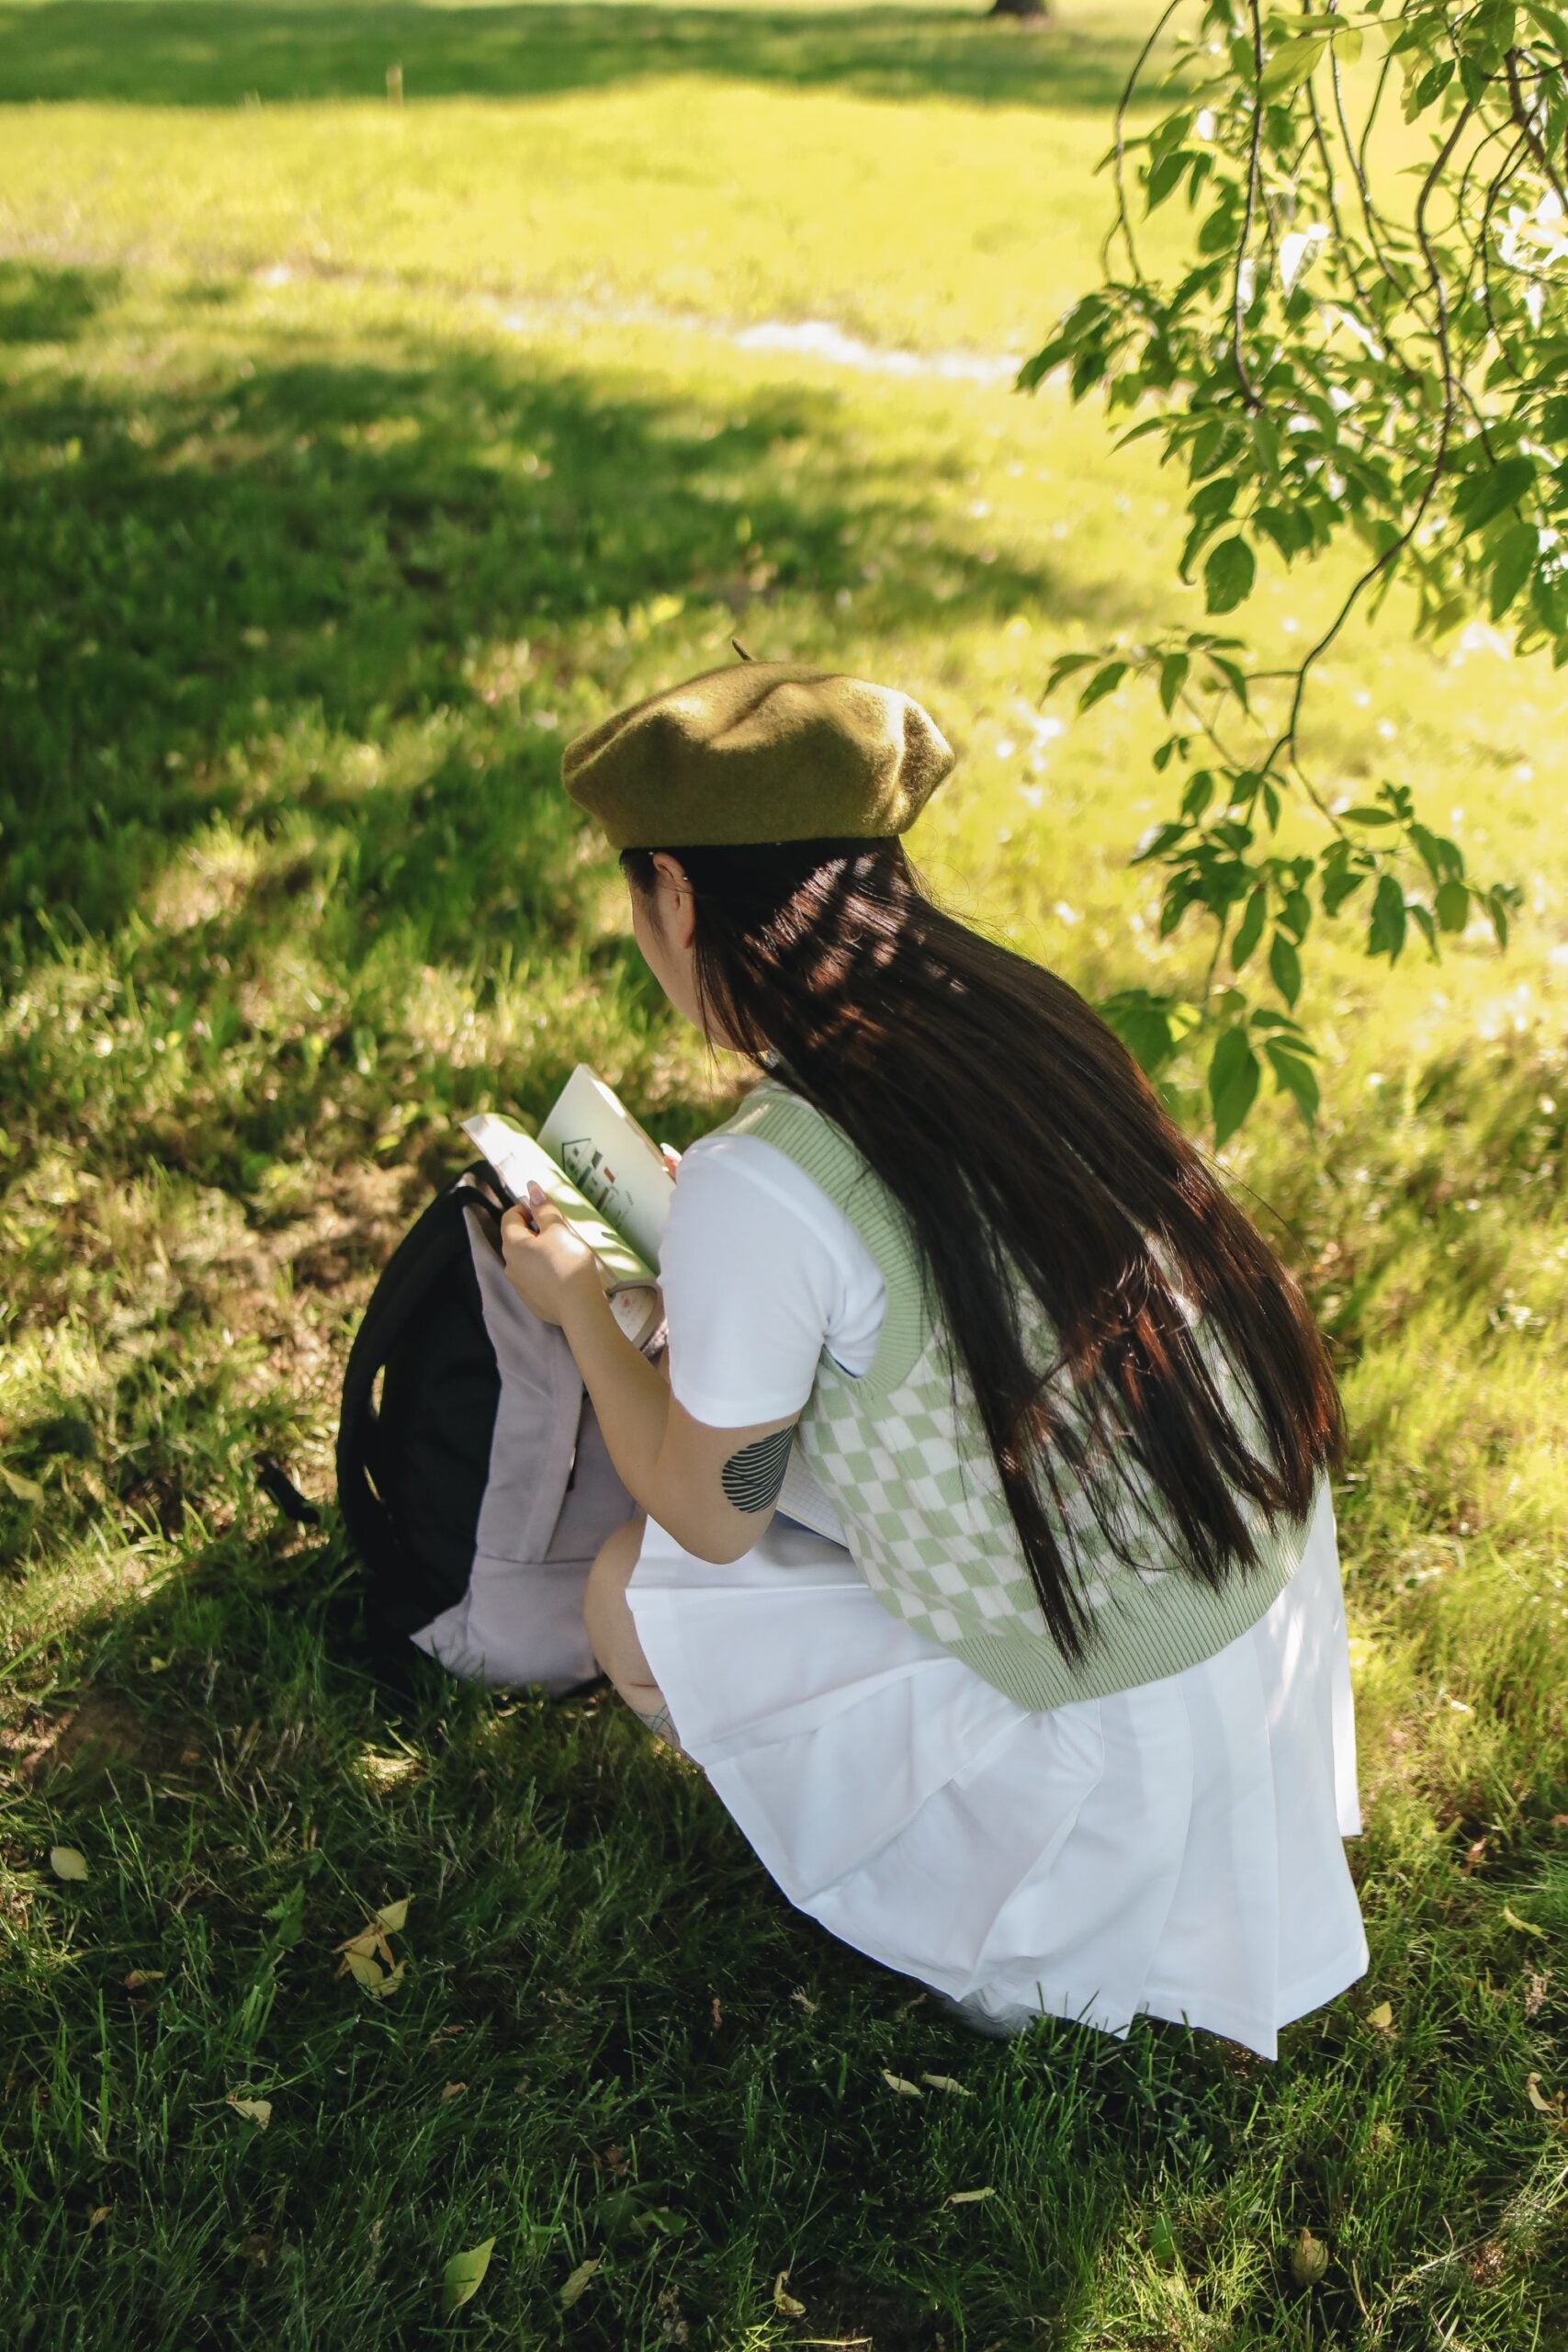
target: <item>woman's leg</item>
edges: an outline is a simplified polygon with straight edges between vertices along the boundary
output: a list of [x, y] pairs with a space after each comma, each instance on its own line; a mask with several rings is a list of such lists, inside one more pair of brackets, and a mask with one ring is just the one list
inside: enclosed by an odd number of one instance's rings
[[655, 1736], [678, 1749], [680, 1743], [662, 1695], [652, 1678], [626, 1596], [626, 1589], [640, 1554], [647, 1515], [639, 1513], [615, 1530], [602, 1546], [590, 1571], [584, 1604], [588, 1634], [598, 1663], [624, 1701]]

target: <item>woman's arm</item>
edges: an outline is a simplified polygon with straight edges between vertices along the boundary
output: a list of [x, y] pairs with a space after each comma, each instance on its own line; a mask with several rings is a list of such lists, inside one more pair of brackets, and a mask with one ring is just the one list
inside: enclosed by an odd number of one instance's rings
[[696, 1556], [716, 1563], [732, 1562], [755, 1544], [769, 1525], [781, 1490], [798, 1414], [751, 1427], [715, 1429], [695, 1420], [671, 1396], [666, 1379], [617, 1327], [604, 1292], [596, 1285], [573, 1294], [560, 1321], [594, 1407], [615, 1469], [637, 1504]]
[[535, 1184], [526, 1202], [506, 1211], [500, 1227], [508, 1280], [525, 1305], [563, 1330], [598, 1418], [615, 1473], [634, 1502], [700, 1560], [738, 1561], [763, 1534], [778, 1500], [799, 1408], [782, 1420], [761, 1421], [748, 1429], [710, 1429], [675, 1402], [664, 1375], [624, 1333], [610, 1308], [594, 1255]]

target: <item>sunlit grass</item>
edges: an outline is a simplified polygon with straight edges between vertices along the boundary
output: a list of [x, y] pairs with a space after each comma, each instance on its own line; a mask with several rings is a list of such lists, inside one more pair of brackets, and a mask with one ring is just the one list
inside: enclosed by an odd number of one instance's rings
[[[560, 743], [603, 710], [747, 645], [890, 677], [925, 696], [964, 754], [910, 841], [939, 889], [1089, 991], [1201, 978], [1207, 942], [1168, 940], [1131, 845], [1163, 806], [1153, 713], [1124, 692], [1083, 718], [1038, 696], [1054, 653], [1181, 616], [1174, 485], [1051, 389], [870, 372], [737, 347], [728, 329], [805, 316], [929, 353], [1021, 349], [1094, 265], [1107, 73], [1138, 20], [1086, 7], [1037, 44], [954, 16], [889, 11], [186, 8], [126, 5], [0, 9], [3, 83], [32, 101], [0, 113], [0, 573], [5, 937], [0, 1535], [15, 1791], [0, 1855], [12, 2084], [0, 2136], [26, 2190], [6, 2287], [26, 2345], [435, 2342], [443, 2261], [493, 2233], [492, 2276], [456, 2326], [497, 2342], [781, 2346], [808, 2335], [911, 2347], [1548, 2345], [1568, 2329], [1562, 2249], [1565, 1747], [1568, 916], [1562, 685], [1484, 629], [1416, 651], [1397, 608], [1337, 647], [1309, 707], [1313, 758], [1333, 791], [1407, 778], [1480, 870], [1528, 887], [1507, 958], [1483, 933], [1369, 966], [1349, 926], [1314, 938], [1302, 1013], [1324, 1052], [1319, 1135], [1270, 1097], [1224, 1159], [1268, 1232], [1307, 1283], [1342, 1367], [1355, 1451], [1338, 1508], [1359, 1677], [1369, 1980], [1289, 2035], [1277, 2070], [1159, 2028], [1103, 2047], [1063, 2027], [1012, 2052], [966, 2042], [781, 1905], [691, 1768], [647, 1751], [612, 1707], [426, 1688], [390, 1711], [353, 1659], [354, 1583], [331, 1530], [286, 1530], [253, 1486], [263, 1451], [324, 1500], [343, 1351], [377, 1268], [485, 1102], [536, 1115], [586, 1057], [678, 1145], [715, 1122], [738, 1080], [675, 1027], [628, 943], [619, 876], [558, 791]], [[377, 2005], [332, 1973], [367, 1907], [412, 1891], [407, 1983]], [[1336, 582], [1271, 573], [1256, 605], [1264, 642], [1299, 642]], [[881, 2068], [962, 2076], [973, 2098], [887, 2094]], [[1309, 2301], [1289, 2268], [1303, 2225], [1331, 2254]], [[85, 1887], [50, 1876], [53, 1842], [88, 1855]], [[265, 2134], [225, 2105], [230, 2093], [273, 2100]], [[395, 39], [407, 103], [376, 95]], [[560, 2286], [594, 2255], [604, 2266], [565, 2312]]]

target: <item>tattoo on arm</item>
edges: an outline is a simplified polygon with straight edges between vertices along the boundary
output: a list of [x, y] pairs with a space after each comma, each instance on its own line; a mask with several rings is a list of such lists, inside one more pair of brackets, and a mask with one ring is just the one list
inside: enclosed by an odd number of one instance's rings
[[751, 1513], [768, 1510], [776, 1500], [783, 1486], [795, 1431], [794, 1425], [753, 1442], [732, 1455], [724, 1466], [720, 1477], [725, 1496], [738, 1510]]

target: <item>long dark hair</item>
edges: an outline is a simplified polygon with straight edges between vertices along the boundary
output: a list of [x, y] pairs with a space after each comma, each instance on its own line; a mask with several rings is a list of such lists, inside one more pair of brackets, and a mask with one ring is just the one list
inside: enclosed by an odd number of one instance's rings
[[[695, 912], [694, 970], [702, 1021], [836, 1122], [904, 1208], [919, 1246], [927, 1298], [968, 1379], [1049, 1631], [1066, 1657], [1082, 1658], [1093, 1620], [1052, 1527], [1040, 1480], [1061, 1508], [1059, 1466], [1130, 1453], [1166, 1502], [1189, 1570], [1213, 1589], [1259, 1555], [1236, 1498], [1298, 1520], [1311, 1510], [1320, 1465], [1343, 1466], [1346, 1426], [1331, 1363], [1302, 1289], [1175, 1122], [1116, 1034], [1060, 976], [971, 928], [931, 900], [896, 837], [671, 848], [692, 883]], [[1226, 1408], [1165, 1267], [1252, 1392], [1268, 1457], [1254, 1454]], [[654, 851], [627, 849], [620, 863], [649, 921], [659, 928]], [[1058, 1345], [1051, 1364], [1030, 1343], [1031, 1299], [1047, 1314]], [[1088, 1481], [1080, 1484], [1118, 1557], [1138, 1564]]]

